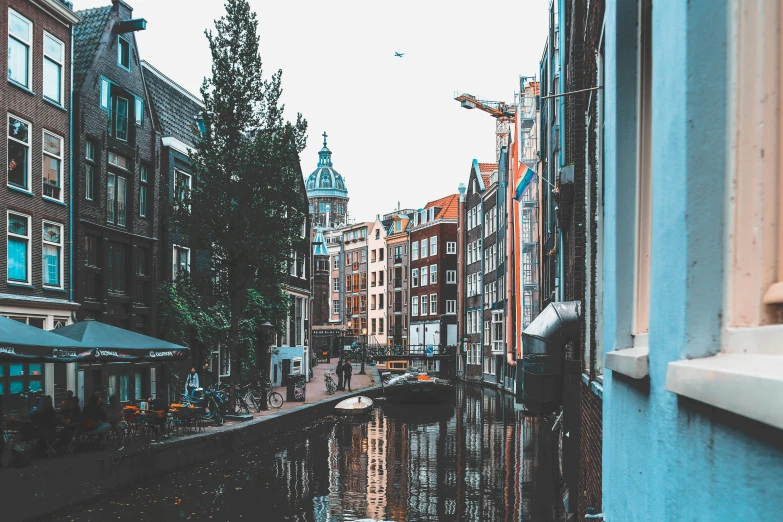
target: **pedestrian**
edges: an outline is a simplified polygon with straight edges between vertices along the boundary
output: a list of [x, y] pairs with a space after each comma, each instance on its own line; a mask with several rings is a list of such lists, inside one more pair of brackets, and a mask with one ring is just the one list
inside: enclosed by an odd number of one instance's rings
[[123, 408], [116, 395], [112, 395], [109, 400], [109, 404], [106, 411], [107, 415], [107, 419], [111, 427], [111, 431], [118, 437], [118, 450], [122, 451], [125, 446], [125, 424]]
[[335, 372], [338, 378], [337, 389], [338, 391], [342, 391], [344, 390], [343, 379], [343, 366], [339, 361], [338, 364], [335, 370]]
[[186, 396], [191, 397], [193, 396], [193, 392], [199, 387], [199, 380], [198, 375], [196, 372], [195, 367], [192, 367], [190, 373], [186, 379], [186, 388], [185, 392]]
[[343, 366], [344, 385], [343, 390], [345, 389], [345, 386], [347, 386], [349, 391], [352, 391], [351, 386], [351, 378], [353, 369], [351, 363], [348, 361], [346, 361]]

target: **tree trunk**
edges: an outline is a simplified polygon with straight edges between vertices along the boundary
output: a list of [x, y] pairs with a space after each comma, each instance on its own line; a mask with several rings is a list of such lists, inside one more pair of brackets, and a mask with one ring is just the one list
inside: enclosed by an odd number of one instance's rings
[[230, 354], [230, 366], [231, 371], [229, 379], [229, 384], [230, 388], [229, 395], [228, 411], [233, 412], [235, 405], [235, 391], [238, 384], [238, 380], [241, 369], [241, 359], [239, 347], [239, 322], [244, 306], [245, 289], [239, 284], [236, 275], [232, 279], [230, 273], [229, 278], [234, 280], [231, 287], [230, 303], [230, 325], [228, 339], [228, 350]]

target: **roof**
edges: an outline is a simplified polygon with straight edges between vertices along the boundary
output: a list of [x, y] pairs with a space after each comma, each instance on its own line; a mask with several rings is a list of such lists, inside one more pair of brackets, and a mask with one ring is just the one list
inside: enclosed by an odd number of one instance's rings
[[149, 90], [150, 96], [162, 130], [163, 136], [172, 136], [192, 147], [198, 141], [196, 119], [203, 109], [203, 105], [197, 97], [173, 81], [157, 69], [145, 61], [141, 61], [145, 72], [144, 78]]
[[481, 175], [485, 188], [489, 188], [490, 184], [491, 175], [493, 172], [498, 170], [498, 163], [478, 163], [479, 167], [479, 174]]
[[80, 19], [79, 23], [74, 25], [73, 69], [74, 75], [74, 88], [79, 87], [92, 62], [103, 34], [111, 17], [112, 5], [85, 10], [76, 12]]
[[459, 194], [453, 194], [430, 202], [424, 208], [441, 207], [441, 210], [435, 218], [436, 219], [458, 219], [458, 214]]

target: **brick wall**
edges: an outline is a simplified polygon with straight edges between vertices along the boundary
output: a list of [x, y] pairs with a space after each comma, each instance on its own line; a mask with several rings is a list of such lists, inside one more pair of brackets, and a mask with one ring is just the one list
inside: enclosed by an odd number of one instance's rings
[[602, 399], [593, 392], [588, 385], [582, 384], [580, 396], [580, 442], [579, 453], [580, 457], [579, 476], [579, 515], [578, 520], [583, 520], [588, 508], [592, 507], [596, 509], [596, 513], [602, 512]]

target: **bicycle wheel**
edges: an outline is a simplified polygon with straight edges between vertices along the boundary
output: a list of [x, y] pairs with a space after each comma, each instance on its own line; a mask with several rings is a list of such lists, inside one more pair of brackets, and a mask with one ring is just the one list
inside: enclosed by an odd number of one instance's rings
[[244, 398], [246, 403], [254, 408], [256, 412], [261, 412], [260, 405], [255, 395], [249, 390], [246, 394]]
[[283, 403], [283, 398], [281, 394], [277, 392], [271, 392], [268, 397], [269, 405], [276, 409], [281, 407]]

